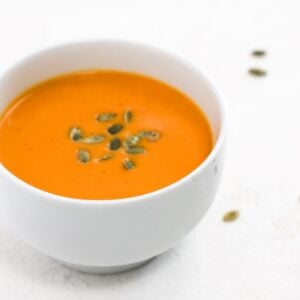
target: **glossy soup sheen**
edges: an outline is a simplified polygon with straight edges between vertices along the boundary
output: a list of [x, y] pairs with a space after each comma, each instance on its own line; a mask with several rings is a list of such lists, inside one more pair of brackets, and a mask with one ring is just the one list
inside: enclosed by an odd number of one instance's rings
[[[213, 143], [209, 124], [204, 114], [194, 102], [178, 90], [154, 79], [137, 74], [114, 71], [87, 71], [63, 75], [34, 86], [15, 99], [2, 115], [0, 123], [0, 162], [17, 177], [42, 190], [59, 195], [80, 199], [114, 199], [131, 197], [151, 192], [167, 186], [179, 180], [199, 166], [211, 151]], [[108, 142], [117, 135], [122, 141], [142, 130], [156, 130], [162, 134], [157, 141], [141, 140], [138, 146], [146, 149], [144, 154], [126, 154], [124, 147], [116, 151], [108, 151]], [[74, 126], [79, 126], [86, 136], [93, 134], [105, 134], [105, 140], [98, 144], [83, 144], [70, 139], [70, 129]], [[118, 113], [115, 119], [105, 122], [97, 122], [96, 115], [106, 112]], [[78, 149], [88, 150], [92, 159], [85, 164], [77, 160]], [[112, 137], [107, 131], [107, 127], [117, 123], [124, 123], [124, 129]], [[133, 116], [131, 121], [125, 124], [122, 117], [126, 110], [132, 111]], [[122, 162], [128, 158], [134, 162], [135, 168], [125, 169]], [[97, 158], [113, 152], [114, 157], [105, 161], [97, 161]]]

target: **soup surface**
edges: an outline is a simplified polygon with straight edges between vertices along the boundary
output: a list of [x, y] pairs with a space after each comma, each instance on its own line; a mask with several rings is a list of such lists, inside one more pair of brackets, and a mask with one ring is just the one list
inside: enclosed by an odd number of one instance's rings
[[0, 122], [0, 162], [17, 177], [32, 185], [45, 191], [64, 196], [82, 199], [113, 199], [130, 197], [152, 192], [175, 182], [197, 168], [210, 152], [213, 144], [210, 126], [204, 114], [194, 102], [176, 89], [154, 79], [137, 74], [114, 71], [91, 71], [68, 74], [48, 80], [31, 88], [15, 99], [2, 115]]

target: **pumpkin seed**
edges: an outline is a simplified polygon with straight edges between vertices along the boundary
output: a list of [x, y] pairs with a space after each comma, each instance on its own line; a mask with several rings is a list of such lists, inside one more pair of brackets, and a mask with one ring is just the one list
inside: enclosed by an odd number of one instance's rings
[[231, 210], [233, 211], [230, 211], [225, 214], [224, 213], [223, 220], [225, 222], [230, 222], [236, 220], [239, 216], [239, 211], [235, 210]]
[[266, 51], [262, 50], [254, 50], [253, 52], [252, 50], [252, 55], [257, 57], [261, 57], [266, 55]]
[[115, 156], [111, 153], [107, 153], [109, 154], [106, 154], [101, 157], [96, 160], [98, 161], [106, 161], [114, 157]]
[[117, 117], [117, 115], [118, 114], [114, 113], [108, 112], [110, 113], [102, 113], [98, 115], [97, 114], [96, 120], [100, 122], [106, 122], [111, 120]]
[[128, 170], [130, 169], [134, 169], [136, 166], [134, 162], [128, 158], [127, 158], [123, 161], [123, 165], [124, 169]]
[[127, 147], [127, 149], [135, 146], [138, 145], [139, 141], [140, 143], [141, 137], [138, 135], [133, 135], [131, 136], [130, 136], [125, 140], [124, 145], [126, 149]]
[[160, 132], [156, 131], [152, 131], [147, 130], [143, 131], [140, 131], [139, 134], [140, 137], [145, 138], [149, 141], [155, 141], [159, 139], [161, 135]]
[[90, 159], [90, 152], [87, 150], [80, 149], [79, 151], [78, 149], [77, 155], [77, 159], [82, 163], [87, 163]]
[[77, 141], [81, 139], [82, 137], [82, 130], [78, 127], [72, 127], [69, 132], [69, 133], [70, 138], [74, 141]]
[[111, 126], [106, 130], [112, 135], [119, 133], [124, 127], [122, 124], [118, 123], [119, 124], [115, 124]]
[[261, 77], [268, 75], [267, 74], [267, 72], [266, 71], [259, 68], [250, 68], [248, 72], [250, 72], [248, 73], [254, 76]]
[[82, 137], [79, 141], [82, 143], [87, 144], [96, 144], [101, 143], [104, 139], [105, 137], [102, 135], [94, 135], [90, 136], [87, 137], [83, 138]]
[[131, 110], [127, 110], [129, 111], [125, 111], [123, 118], [124, 116], [124, 122], [127, 123], [131, 122], [133, 117], [133, 114]]
[[113, 151], [118, 150], [121, 146], [121, 142], [120, 138], [116, 137], [117, 138], [112, 139], [109, 144], [109, 149]]
[[145, 153], [145, 149], [141, 147], [133, 147], [126, 149], [126, 153], [131, 154], [140, 154]]

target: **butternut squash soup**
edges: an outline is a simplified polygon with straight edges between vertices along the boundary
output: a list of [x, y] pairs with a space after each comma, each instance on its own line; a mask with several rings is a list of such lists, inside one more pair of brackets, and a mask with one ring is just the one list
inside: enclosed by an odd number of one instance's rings
[[200, 165], [210, 152], [213, 144], [211, 130], [207, 119], [204, 114], [194, 102], [178, 90], [154, 79], [136, 74], [114, 71], [87, 71], [63, 75], [39, 84], [26, 91], [15, 99], [2, 115], [0, 122], [0, 162], [16, 176], [35, 187], [54, 194], [81, 199], [115, 199], [135, 196], [151, 192], [170, 185], [188, 174]]

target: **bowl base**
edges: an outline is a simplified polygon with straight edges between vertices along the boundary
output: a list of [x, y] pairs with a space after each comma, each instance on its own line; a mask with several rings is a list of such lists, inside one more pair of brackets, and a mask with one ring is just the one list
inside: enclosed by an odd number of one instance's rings
[[65, 266], [74, 270], [81, 272], [95, 274], [110, 274], [123, 272], [131, 270], [139, 267], [147, 263], [154, 258], [150, 258], [136, 263], [124, 265], [116, 266], [112, 266], [98, 267], [81, 265], [60, 261], [59, 262]]

